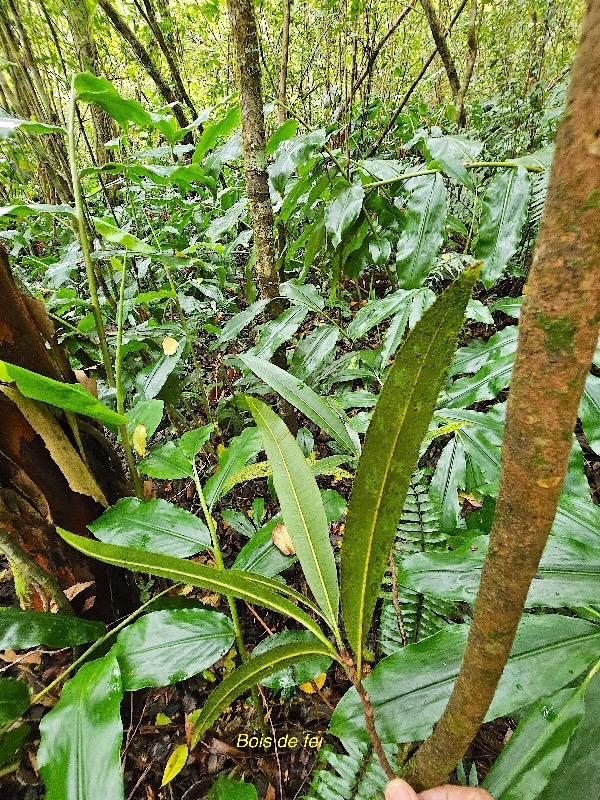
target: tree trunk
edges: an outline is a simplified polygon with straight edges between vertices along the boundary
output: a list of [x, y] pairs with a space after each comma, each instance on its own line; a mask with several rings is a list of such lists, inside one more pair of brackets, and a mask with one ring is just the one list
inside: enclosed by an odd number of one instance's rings
[[283, 0], [283, 15], [281, 45], [281, 55], [280, 70], [278, 86], [278, 99], [279, 103], [278, 110], [278, 122], [280, 126], [286, 121], [287, 115], [286, 107], [287, 105], [287, 81], [289, 54], [290, 21], [291, 7], [291, 0]]
[[263, 104], [259, 58], [259, 44], [252, 0], [227, 0], [227, 4], [234, 44], [237, 79], [240, 97], [245, 178], [253, 228], [256, 253], [256, 274], [261, 298], [275, 298], [279, 292], [279, 281], [276, 262], [273, 228], [274, 220], [268, 181]]
[[446, 37], [442, 29], [433, 5], [432, 0], [420, 0], [422, 6], [430, 28], [432, 36], [444, 67], [453, 96], [455, 98], [460, 89], [460, 83], [455, 65], [447, 43]]
[[[122, 465], [99, 428], [87, 421], [72, 420], [78, 430], [85, 458], [79, 456], [77, 440], [70, 425], [62, 418], [48, 414], [48, 425], [61, 433], [63, 446], [98, 487], [95, 497], [73, 488], [74, 482], [60, 467], [55, 453], [48, 449], [48, 440], [23, 409], [27, 404], [13, 388], [0, 385], [0, 525], [18, 548], [34, 558], [39, 567], [55, 576], [63, 590], [77, 583], [95, 583], [79, 597], [82, 602], [93, 594], [96, 599], [89, 615], [109, 621], [136, 608], [136, 594], [133, 582], [120, 571], [97, 562], [89, 563], [59, 538], [53, 526], [58, 525], [81, 535], [88, 535], [86, 526], [103, 512], [103, 503], [98, 501], [105, 496], [111, 503], [123, 494], [125, 483]], [[51, 352], [59, 354], [50, 321], [41, 302], [30, 297], [18, 288], [11, 273], [5, 251], [0, 250], [0, 358], [50, 378], [74, 382], [75, 378], [64, 356], [53, 359]], [[33, 594], [31, 606], [39, 607], [43, 600]]]
[[98, 0], [98, 3], [115, 29], [130, 46], [137, 59], [154, 82], [159, 92], [168, 104], [173, 104], [173, 113], [180, 127], [186, 127], [189, 123], [179, 103], [179, 99], [165, 80], [146, 49], [129, 27], [126, 22], [109, 0]]
[[457, 764], [484, 719], [507, 661], [528, 593], [552, 525], [567, 466], [580, 399], [598, 339], [600, 316], [600, 59], [600, 0], [589, 0], [568, 95], [568, 108], [558, 130], [555, 156], [539, 238], [527, 286], [519, 326], [519, 340], [508, 403], [497, 508], [463, 662], [448, 705], [430, 738], [423, 744], [408, 767], [407, 776], [417, 790], [439, 784]]

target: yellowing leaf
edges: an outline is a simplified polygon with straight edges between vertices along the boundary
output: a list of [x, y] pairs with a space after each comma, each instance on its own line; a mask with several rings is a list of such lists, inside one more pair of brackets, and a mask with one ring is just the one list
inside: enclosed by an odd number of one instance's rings
[[142, 424], [138, 424], [135, 429], [132, 438], [132, 443], [135, 450], [141, 457], [145, 457], [147, 454], [147, 430], [146, 426]]
[[165, 786], [175, 778], [181, 771], [185, 765], [188, 757], [189, 751], [187, 745], [179, 745], [173, 752], [169, 758], [164, 772], [161, 786]]
[[295, 555], [295, 549], [293, 543], [286, 527], [282, 524], [277, 524], [273, 530], [272, 535], [272, 540], [275, 546], [285, 555]]
[[161, 726], [169, 725], [172, 719], [160, 711], [156, 716], [155, 723], [156, 727]]
[[320, 690], [323, 686], [325, 682], [326, 678], [326, 673], [322, 673], [312, 681], [298, 685], [302, 691], [306, 693], [311, 694], [315, 693], [317, 689]]
[[163, 341], [162, 345], [164, 354], [168, 356], [174, 355], [178, 349], [179, 343], [177, 340], [172, 337], [166, 337]]

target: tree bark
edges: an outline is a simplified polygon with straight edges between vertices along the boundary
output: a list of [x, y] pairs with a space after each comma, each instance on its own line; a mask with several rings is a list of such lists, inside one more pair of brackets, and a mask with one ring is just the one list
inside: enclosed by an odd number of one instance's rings
[[259, 44], [252, 0], [227, 0], [227, 4], [235, 52], [236, 72], [240, 98], [245, 179], [254, 235], [254, 243], [256, 251], [256, 275], [261, 298], [273, 298], [279, 295], [279, 280], [276, 262], [273, 227], [274, 221], [268, 179], [263, 104], [259, 56]]
[[477, 12], [478, 14], [477, 0], [471, 0], [467, 41], [468, 49], [467, 60], [465, 70], [459, 91], [455, 98], [455, 116], [458, 126], [463, 128], [466, 124], [466, 116], [464, 102], [471, 80], [477, 57], [478, 47]]
[[283, 15], [282, 30], [280, 70], [278, 86], [278, 99], [279, 103], [278, 110], [278, 122], [280, 126], [286, 121], [287, 115], [286, 109], [287, 103], [287, 80], [289, 56], [290, 21], [291, 11], [291, 0], [283, 0]]
[[155, 84], [159, 92], [168, 104], [173, 104], [173, 113], [180, 127], [187, 127], [189, 122], [180, 105], [179, 100], [163, 76], [146, 49], [133, 32], [116, 8], [111, 4], [110, 0], [98, 0], [98, 3], [115, 29], [129, 45], [138, 60]]
[[420, 0], [422, 6], [430, 28], [436, 47], [441, 59], [452, 91], [453, 97], [456, 97], [460, 89], [460, 83], [455, 65], [447, 43], [446, 36], [443, 31], [433, 5], [432, 0]]
[[[14, 540], [16, 546], [34, 558], [39, 567], [54, 575], [64, 590], [76, 583], [95, 583], [79, 598], [81, 602], [92, 593], [97, 598], [89, 614], [109, 621], [136, 608], [136, 594], [133, 582], [120, 571], [97, 562], [89, 563], [59, 538], [53, 526], [57, 525], [82, 535], [89, 535], [86, 526], [103, 512], [103, 506], [91, 496], [74, 490], [49, 451], [43, 438], [32, 426], [17, 404], [11, 400], [12, 390], [2, 386], [0, 396], [0, 525]], [[0, 358], [55, 380], [74, 382], [75, 378], [66, 359], [54, 359], [51, 354], [56, 347], [51, 323], [42, 305], [18, 288], [11, 274], [6, 253], [0, 249]], [[120, 461], [98, 427], [83, 421], [78, 425], [89, 471], [110, 503], [124, 494], [125, 482]], [[65, 422], [61, 426], [73, 448], [78, 449], [70, 425]], [[34, 595], [32, 605], [37, 608], [43, 602]]]
[[519, 340], [509, 397], [502, 456], [502, 467], [496, 512], [465, 655], [450, 700], [431, 737], [421, 746], [405, 773], [417, 791], [439, 784], [454, 768], [482, 723], [509, 655], [531, 581], [535, 575], [554, 517], [567, 466], [580, 399], [598, 339], [600, 315], [600, 59], [600, 0], [589, 0], [568, 94], [568, 108], [558, 130], [554, 163], [538, 243], [526, 289], [519, 327]]

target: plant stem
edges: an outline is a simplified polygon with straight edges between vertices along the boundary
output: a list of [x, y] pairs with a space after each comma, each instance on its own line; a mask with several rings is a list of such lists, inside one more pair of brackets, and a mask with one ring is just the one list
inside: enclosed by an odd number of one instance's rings
[[[427, 169], [407, 173], [391, 178], [370, 183], [363, 186], [365, 192], [378, 188], [386, 186], [412, 178], [442, 172], [442, 168], [429, 168]], [[502, 167], [515, 169], [521, 166], [529, 172], [540, 173], [544, 172], [546, 168], [529, 165], [524, 165], [509, 161], [496, 161], [494, 162], [467, 162], [462, 165], [467, 169], [471, 169], [491, 167], [498, 168]]]
[[[122, 348], [125, 285], [127, 260], [126, 254], [122, 264], [122, 273], [117, 311], [117, 336], [115, 362], [115, 372], [117, 413], [123, 416], [125, 412], [124, 403], [124, 397], [122, 377], [122, 358], [121, 354]], [[121, 424], [119, 428], [122, 444], [136, 495], [139, 499], [143, 499], [143, 489], [129, 437], [127, 424]]]
[[[224, 570], [225, 568], [221, 551], [215, 522], [208, 508], [195, 463], [193, 463], [193, 476], [195, 485], [206, 522], [209, 529], [213, 545], [213, 551], [216, 564], [219, 569]], [[243, 663], [247, 662], [249, 658], [243, 639], [243, 635], [236, 603], [232, 596], [226, 595], [227, 600], [230, 610], [234, 630], [236, 647]], [[251, 690], [251, 694], [256, 711], [260, 728], [266, 734], [267, 728], [257, 687], [253, 686]]]
[[68, 130], [68, 151], [76, 213], [78, 237], [83, 256], [89, 292], [92, 305], [92, 310], [108, 384], [111, 389], [115, 387], [114, 371], [106, 338], [98, 295], [96, 278], [92, 262], [85, 220], [85, 215], [80, 180], [76, 160], [75, 135], [76, 95], [74, 82], [76, 76], [73, 75], [71, 86], [70, 108]]

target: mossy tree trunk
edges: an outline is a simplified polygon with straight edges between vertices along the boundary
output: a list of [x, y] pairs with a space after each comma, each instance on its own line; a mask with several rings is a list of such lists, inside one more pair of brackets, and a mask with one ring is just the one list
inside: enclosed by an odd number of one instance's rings
[[538, 243], [525, 293], [519, 328], [519, 339], [508, 402], [497, 507], [465, 655], [451, 698], [431, 737], [421, 746], [405, 774], [417, 790], [437, 785], [452, 771], [482, 723], [509, 655], [531, 581], [535, 576], [555, 515], [566, 471], [581, 394], [598, 340], [600, 315], [600, 58], [600, 0], [589, 0], [569, 90], [567, 111], [558, 130], [554, 163]]
[[240, 99], [245, 178], [252, 223], [256, 253], [256, 276], [261, 298], [275, 298], [279, 292], [279, 279], [276, 260], [273, 228], [274, 220], [268, 181], [263, 104], [260, 69], [258, 36], [252, 0], [227, 0], [235, 53], [236, 73]]

